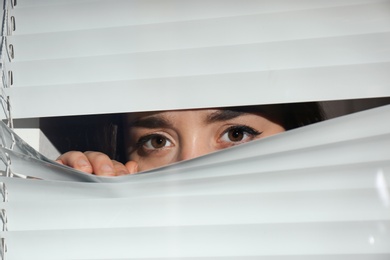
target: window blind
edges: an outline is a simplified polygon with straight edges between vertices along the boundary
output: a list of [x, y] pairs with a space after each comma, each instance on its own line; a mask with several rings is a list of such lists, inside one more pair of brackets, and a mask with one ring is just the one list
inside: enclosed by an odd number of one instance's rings
[[123, 1], [117, 0], [108, 5], [105, 1], [80, 1], [76, 4], [66, 1], [19, 2], [15, 7], [8, 10], [7, 17], [10, 34], [6, 38], [6, 48], [12, 46], [13, 58], [4, 64], [7, 71], [12, 71], [13, 79], [12, 87], [4, 90], [12, 98], [13, 118], [53, 116], [208, 107], [346, 99], [389, 96], [389, 63], [390, 19], [388, 15], [389, 2], [372, 0], [360, 1], [210, 1]]
[[[93, 176], [70, 170], [42, 158], [17, 139], [13, 151], [2, 146], [1, 155], [8, 155], [12, 177], [23, 177], [22, 173], [30, 175], [27, 179], [0, 177], [0, 185], [3, 231], [1, 235], [7, 248], [6, 259], [130, 259], [134, 258], [157, 259], [333, 259], [387, 259], [389, 255], [389, 169], [390, 125], [388, 119], [390, 106], [371, 110], [319, 123], [265, 139], [256, 141], [192, 160], [143, 173], [115, 178]], [[6, 141], [11, 144], [10, 135], [5, 135]], [[375, 131], [370, 125], [375, 122]]]
[[[4, 123], [0, 123], [0, 259], [80, 259], [203, 259], [289, 259], [335, 259], [382, 260], [390, 258], [390, 187], [390, 106], [385, 106], [308, 126], [187, 161], [138, 174], [112, 178], [88, 175], [55, 163], [31, 148]], [[21, 0], [4, 2], [2, 50], [2, 75], [1, 102], [6, 120], [12, 127], [12, 118], [23, 118], [159, 110], [334, 100], [390, 96], [390, 48], [390, 2], [382, 0], [286, 0], [258, 1], [120, 0], [108, 1]]]

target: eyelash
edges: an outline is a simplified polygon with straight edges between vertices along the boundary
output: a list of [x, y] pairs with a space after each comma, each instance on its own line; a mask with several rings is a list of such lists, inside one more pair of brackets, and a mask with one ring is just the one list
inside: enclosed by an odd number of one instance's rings
[[261, 132], [260, 132], [248, 126], [244, 125], [236, 125], [232, 126], [223, 131], [223, 132], [220, 137], [221, 138], [226, 134], [230, 132], [232, 130], [238, 130], [249, 135], [251, 138], [252, 139], [257, 136], [263, 133]]
[[[143, 136], [139, 138], [135, 145], [135, 148], [138, 149], [144, 146], [145, 146], [146, 143], [150, 141], [154, 138], [157, 137], [161, 137], [165, 139], [171, 143], [173, 142], [168, 138], [161, 134], [148, 134], [150, 135]], [[158, 148], [157, 148], [154, 150], [158, 150]]]
[[[149, 142], [153, 140], [153, 138], [157, 138], [160, 137], [166, 140], [167, 142], [172, 143], [172, 141], [168, 138], [161, 134], [151, 134], [140, 137], [138, 140], [135, 144], [135, 149], [137, 150], [141, 149], [145, 152], [156, 152], [161, 150], [165, 147], [157, 148], [147, 148], [146, 145]], [[262, 133], [248, 126], [242, 125], [233, 125], [224, 130], [222, 134], [220, 135], [220, 139], [224, 139], [222, 138], [231, 131], [234, 130], [239, 131], [250, 138], [250, 140], [254, 139], [254, 138]], [[226, 142], [236, 144], [242, 143], [246, 141], [244, 136], [243, 140], [236, 141], [230, 140], [224, 142]]]

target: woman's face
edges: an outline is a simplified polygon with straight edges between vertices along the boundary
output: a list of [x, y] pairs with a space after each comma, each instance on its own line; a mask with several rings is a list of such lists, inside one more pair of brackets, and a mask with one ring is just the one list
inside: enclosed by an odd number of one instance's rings
[[283, 127], [271, 118], [267, 118], [260, 113], [255, 113], [224, 109], [200, 109], [198, 110], [190, 110], [135, 113], [129, 114], [127, 118], [128, 130], [126, 134], [126, 142], [128, 159], [138, 163], [138, 171], [143, 171], [172, 163], [197, 157], [209, 153], [279, 133], [285, 131]]

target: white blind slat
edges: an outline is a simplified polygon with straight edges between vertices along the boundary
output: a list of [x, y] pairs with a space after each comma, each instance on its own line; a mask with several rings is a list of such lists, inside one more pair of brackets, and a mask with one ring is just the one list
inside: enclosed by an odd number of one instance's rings
[[[151, 228], [133, 228], [78, 230], [7, 232], [8, 259], [74, 259], [128, 258], [189, 257], [214, 257], [260, 256], [281, 255], [285, 256], [294, 255], [361, 254], [390, 254], [389, 244], [390, 237], [381, 231], [381, 227], [387, 231], [390, 227], [389, 221], [383, 221], [380, 228], [377, 222], [365, 222], [305, 223], [268, 224], [204, 226], [190, 226], [181, 228], [173, 227]], [[42, 245], [48, 245], [44, 251], [40, 250]], [[370, 243], [370, 238], [374, 238], [374, 244]], [[109, 240], [110, 250], [106, 249]], [[22, 247], [26, 250], [16, 250]], [[226, 245], [240, 245], [239, 247]], [[152, 244], [154, 250], [150, 250]]]
[[13, 196], [8, 198], [10, 202], [50, 201], [111, 198], [146, 198], [160, 196], [196, 196], [230, 194], [257, 193], [295, 192], [312, 191], [328, 191], [364, 189], [372, 189], [377, 188], [377, 182], [383, 179], [385, 183], [390, 183], [390, 162], [375, 162], [373, 163], [358, 163], [341, 166], [332, 166], [268, 172], [258, 174], [256, 171], [237, 175], [225, 176], [214, 176], [210, 174], [201, 178], [172, 180], [162, 178], [155, 181], [146, 181], [142, 178], [135, 178], [135, 180], [124, 183], [93, 183], [50, 181], [43, 181], [12, 179], [5, 179], [0, 176], [0, 181], [7, 183], [7, 189]]
[[[122, 54], [141, 52], [208, 47], [213, 46], [226, 46], [253, 43], [287, 41], [303, 39], [332, 37], [358, 34], [386, 32], [390, 31], [390, 17], [388, 13], [390, 2], [380, 2], [371, 4], [352, 6], [302, 10], [278, 13], [227, 17], [204, 20], [153, 24], [133, 26], [124, 26], [109, 28], [35, 34], [16, 35], [8, 37], [8, 43], [13, 44], [16, 51], [14, 62], [21, 61], [55, 59]], [[349, 19], [345, 19], [347, 13]]]
[[[370, 64], [284, 70], [239, 73], [155, 79], [105, 82], [52, 86], [16, 87], [4, 90], [12, 97], [12, 109], [14, 118], [37, 117], [64, 115], [91, 114], [137, 111], [168, 110], [172, 109], [217, 107], [262, 104], [333, 100], [390, 96], [390, 62]], [[222, 95], [223, 98], [214, 98]], [[25, 109], [31, 107], [35, 109]]]
[[[7, 73], [12, 70], [13, 86], [5, 92], [10, 96], [14, 118], [19, 118], [176, 109], [246, 105], [365, 98], [390, 96], [388, 65], [390, 61], [390, 20], [388, 0], [374, 0], [310, 1], [306, 0], [250, 1], [194, 1], [118, 0], [109, 5], [104, 1], [83, 2], [77, 5], [58, 2], [46, 5], [32, 6], [30, 2], [10, 10], [9, 16], [15, 17], [16, 30], [7, 39], [7, 44], [12, 44], [15, 58], [9, 63], [3, 64]], [[111, 97], [116, 102], [107, 102], [107, 96]], [[239, 87], [242, 92], [228, 91]], [[160, 102], [170, 97], [170, 102]], [[223, 94], [224, 99], [215, 99]]]
[[[187, 196], [163, 196], [140, 198], [48, 201], [9, 202], [2, 207], [7, 210], [7, 217], [12, 221], [7, 225], [8, 231], [49, 230], [94, 229], [138, 227], [189, 226], [220, 225], [241, 225], [254, 224], [334, 222], [375, 221], [384, 221], [389, 219], [389, 211], [378, 197], [378, 190], [374, 189], [368, 189], [313, 191], [304, 191], [269, 193], [260, 192], [256, 193], [226, 194]], [[202, 185], [198, 185], [198, 189], [203, 189]], [[34, 216], [34, 218], [26, 218], [26, 216]]]
[[[58, 84], [72, 84], [92, 82], [100, 82], [139, 79], [221, 74], [260, 71], [272, 71], [292, 69], [337, 66], [344, 65], [386, 62], [390, 61], [390, 32], [368, 35], [350, 36], [320, 39], [310, 39], [291, 41], [253, 44], [230, 46], [155, 52], [139, 53], [122, 55], [98, 56], [70, 59], [29, 62], [13, 62], [9, 64], [9, 69], [24, 77], [15, 77], [13, 87], [28, 86], [50, 85], [54, 87]], [[259, 88], [266, 88], [269, 86], [259, 86]]]
[[108, 5], [106, 1], [100, 0], [101, 1], [82, 2], [76, 5], [71, 3], [64, 5], [31, 6], [24, 8], [16, 8], [11, 11], [11, 15], [18, 17], [18, 28], [16, 34], [23, 34], [90, 29], [95, 28], [105, 28], [141, 24], [164, 23], [168, 22], [183, 21], [214, 18], [221, 17], [262, 13], [272, 13], [306, 9], [324, 8], [336, 6], [343, 6], [385, 2], [387, 0], [334, 0], [330, 1], [316, 0], [295, 0], [294, 2], [286, 0], [276, 0], [272, 1], [264, 0], [212, 0], [214, 1], [202, 0], [195, 1], [189, 0], [167, 0], [163, 1], [155, 0], [117, 0], [113, 1]]

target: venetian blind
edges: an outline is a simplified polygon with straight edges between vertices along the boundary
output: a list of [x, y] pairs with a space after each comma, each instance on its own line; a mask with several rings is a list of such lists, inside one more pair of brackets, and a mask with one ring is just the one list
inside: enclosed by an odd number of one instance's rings
[[[85, 174], [54, 163], [31, 148], [8, 127], [0, 121], [0, 260], [40, 259], [60, 260], [179, 259], [204, 260], [214, 259], [333, 260], [386, 260], [390, 258], [390, 107], [388, 106], [326, 121], [187, 161], [135, 175], [110, 178]], [[21, 0], [4, 2], [1, 105], [10, 123], [12, 118], [38, 117], [169, 109], [348, 99], [390, 96], [390, 1], [362, 0], [258, 0], [222, 1], [124, 0], [104, 1]]]
[[273, 1], [259, 0], [237, 1], [148, 0], [82, 1], [29, 1], [23, 0], [6, 12], [8, 35], [4, 40], [11, 61], [4, 57], [5, 72], [12, 73], [12, 85], [5, 93], [11, 97], [14, 118], [169, 109], [228, 106], [238, 105], [328, 100], [390, 96], [389, 76], [390, 56], [389, 44], [390, 36], [389, 0], [342, 0], [334, 1], [312, 0], [277, 0]]

